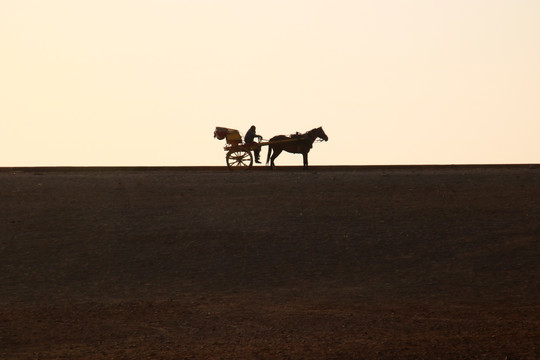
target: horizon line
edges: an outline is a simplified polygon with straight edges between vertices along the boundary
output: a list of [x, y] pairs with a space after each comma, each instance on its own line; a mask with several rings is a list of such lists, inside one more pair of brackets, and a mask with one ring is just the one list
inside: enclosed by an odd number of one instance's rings
[[[14, 166], [0, 167], [0, 172], [10, 172], [14, 171], [23, 172], [41, 172], [96, 171], [164, 171], [211, 170], [221, 170], [229, 172], [241, 172], [246, 170], [231, 170], [226, 166], [124, 166], [114, 165], [110, 166]], [[340, 171], [372, 170], [383, 169], [442, 169], [501, 168], [524, 168], [535, 169], [540, 167], [540, 163], [534, 163], [506, 164], [502, 163], [500, 164], [429, 164], [391, 165], [316, 165], [310, 166], [307, 170], [317, 171], [315, 170]], [[303, 170], [303, 166], [291, 165], [277, 166], [273, 171], [279, 171], [279, 169], [296, 170]], [[253, 166], [247, 171], [272, 171], [269, 166]]]

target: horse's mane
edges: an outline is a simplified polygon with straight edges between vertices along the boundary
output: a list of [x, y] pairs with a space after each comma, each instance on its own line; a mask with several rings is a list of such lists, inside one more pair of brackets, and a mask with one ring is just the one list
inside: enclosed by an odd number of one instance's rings
[[293, 134], [289, 135], [289, 137], [293, 138], [298, 137], [302, 137], [318, 130], [320, 128], [314, 128], [310, 130], [303, 133], [298, 132], [298, 131]]

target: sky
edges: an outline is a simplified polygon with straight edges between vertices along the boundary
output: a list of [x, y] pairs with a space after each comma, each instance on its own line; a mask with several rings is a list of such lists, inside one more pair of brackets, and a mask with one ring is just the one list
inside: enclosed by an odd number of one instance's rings
[[[540, 1], [536, 0], [83, 0], [0, 0], [0, 167], [23, 166], [202, 166], [225, 165], [225, 142], [212, 138], [216, 126], [233, 128], [245, 133], [252, 124], [266, 140], [275, 135], [304, 132], [322, 125], [330, 141], [315, 144], [310, 154], [310, 165], [489, 164], [540, 163]], [[281, 154], [275, 165], [301, 165], [301, 155]]]

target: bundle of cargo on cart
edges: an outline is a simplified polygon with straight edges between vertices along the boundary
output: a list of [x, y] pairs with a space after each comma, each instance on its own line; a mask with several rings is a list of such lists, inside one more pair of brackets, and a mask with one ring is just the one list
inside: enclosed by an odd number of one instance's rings
[[278, 135], [273, 137], [266, 141], [259, 135], [255, 134], [255, 125], [248, 130], [244, 139], [238, 130], [224, 127], [216, 127], [214, 134], [214, 138], [221, 140], [225, 139], [227, 144], [224, 148], [226, 152], [226, 162], [229, 169], [234, 170], [245, 170], [250, 169], [253, 165], [254, 159], [252, 152], [255, 154], [255, 162], [259, 163], [259, 154], [263, 146], [268, 146], [267, 164], [273, 169], [275, 165], [274, 161], [282, 151], [301, 154], [303, 155], [303, 166], [306, 170], [308, 166], [308, 154], [313, 145], [316, 140], [323, 141], [328, 141], [328, 138], [321, 126], [304, 133], [297, 133], [289, 135]]

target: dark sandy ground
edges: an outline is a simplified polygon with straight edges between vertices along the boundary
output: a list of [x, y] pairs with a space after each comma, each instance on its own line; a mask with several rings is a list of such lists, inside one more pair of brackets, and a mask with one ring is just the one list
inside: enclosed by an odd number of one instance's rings
[[0, 359], [540, 359], [540, 167], [531, 166], [446, 167], [314, 168], [308, 171], [286, 168], [235, 173], [220, 168], [106, 169], [0, 169]]

